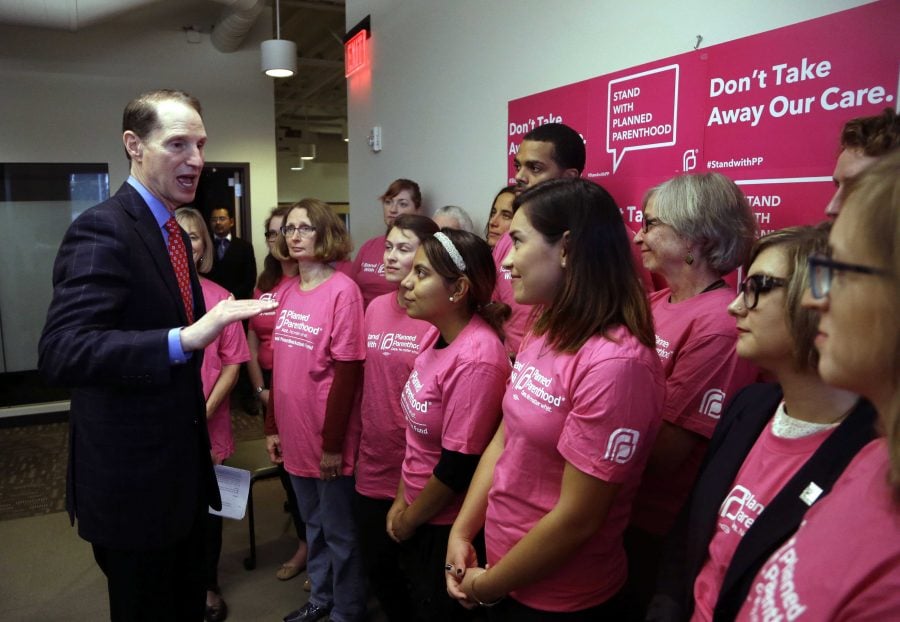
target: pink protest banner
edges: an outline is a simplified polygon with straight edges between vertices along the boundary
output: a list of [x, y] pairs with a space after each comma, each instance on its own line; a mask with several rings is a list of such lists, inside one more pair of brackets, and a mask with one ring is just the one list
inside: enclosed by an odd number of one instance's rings
[[513, 157], [524, 134], [535, 126], [550, 122], [563, 122], [579, 131], [586, 140], [587, 160], [584, 176], [604, 186], [616, 198], [627, 224], [636, 230], [641, 223], [640, 204], [644, 191], [683, 172], [717, 171], [737, 181], [748, 197], [763, 233], [792, 225], [823, 221], [824, 209], [834, 189], [831, 175], [838, 152], [840, 129], [851, 118], [879, 114], [886, 106], [897, 110], [900, 85], [900, 1], [883, 1], [672, 57], [510, 101], [508, 154], [510, 179], [514, 178]]

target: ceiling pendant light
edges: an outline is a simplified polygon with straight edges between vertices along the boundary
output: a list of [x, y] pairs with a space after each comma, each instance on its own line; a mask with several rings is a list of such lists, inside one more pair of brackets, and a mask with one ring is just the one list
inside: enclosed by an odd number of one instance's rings
[[296, 72], [297, 66], [297, 49], [294, 41], [280, 39], [280, 1], [276, 0], [275, 4], [276, 12], [276, 38], [261, 42], [261, 60], [262, 70], [269, 76], [275, 78], [284, 78], [293, 76]]

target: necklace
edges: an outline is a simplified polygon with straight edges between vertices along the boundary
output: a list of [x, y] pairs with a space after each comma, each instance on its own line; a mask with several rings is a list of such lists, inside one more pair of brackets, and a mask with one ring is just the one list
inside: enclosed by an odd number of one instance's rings
[[726, 286], [726, 282], [720, 278], [712, 283], [700, 292], [701, 294], [704, 293], [715, 290], [720, 289]]

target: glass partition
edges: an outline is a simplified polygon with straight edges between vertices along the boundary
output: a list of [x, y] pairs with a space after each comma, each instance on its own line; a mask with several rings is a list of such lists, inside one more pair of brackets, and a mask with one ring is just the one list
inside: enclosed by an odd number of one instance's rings
[[79, 213], [109, 197], [108, 164], [20, 163], [0, 164], [0, 267], [0, 355], [0, 407], [67, 399], [66, 392], [43, 386], [37, 375], [37, 346], [52, 293], [51, 273], [58, 246], [68, 226]]

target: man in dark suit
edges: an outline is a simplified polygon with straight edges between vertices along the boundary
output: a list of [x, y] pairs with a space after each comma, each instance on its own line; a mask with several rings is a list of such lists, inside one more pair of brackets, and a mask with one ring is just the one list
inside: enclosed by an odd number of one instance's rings
[[212, 210], [210, 218], [210, 224], [213, 234], [214, 249], [212, 270], [207, 274], [208, 278], [220, 285], [240, 299], [251, 298], [257, 277], [256, 264], [252, 244], [233, 235], [234, 219], [229, 208], [219, 207]]
[[203, 349], [228, 324], [272, 307], [253, 301], [226, 300], [206, 312], [186, 233], [168, 221], [177, 207], [193, 200], [202, 167], [206, 135], [197, 100], [183, 92], [162, 90], [143, 94], [128, 104], [123, 117], [123, 139], [131, 175], [112, 198], [86, 211], [71, 224], [60, 246], [53, 271], [54, 293], [39, 346], [39, 370], [49, 381], [73, 387], [70, 414], [67, 506], [72, 522], [77, 518], [79, 535], [91, 543], [98, 564], [107, 577], [112, 620], [202, 620], [205, 590], [203, 554], [207, 507], [221, 504], [210, 457], [200, 370]]

